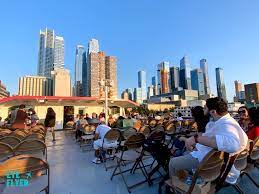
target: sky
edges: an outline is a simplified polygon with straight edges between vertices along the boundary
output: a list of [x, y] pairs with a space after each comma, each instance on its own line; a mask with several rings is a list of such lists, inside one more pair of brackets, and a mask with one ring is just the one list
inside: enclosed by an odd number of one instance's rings
[[210, 85], [214, 94], [216, 94], [216, 87], [215, 68], [220, 67], [224, 68], [224, 73], [228, 99], [232, 101], [234, 93], [234, 80], [240, 80], [243, 84], [259, 82], [259, 0], [253, 0], [248, 1], [242, 0], [156, 0], [101, 0], [95, 1], [91, 0], [47, 0], [43, 1], [27, 0], [0, 0], [0, 78], [12, 95], [18, 93], [18, 77], [28, 75], [36, 75], [37, 69], [39, 34], [40, 29], [50, 28], [55, 30], [56, 35], [63, 36], [65, 41], [65, 67], [71, 71], [72, 78], [74, 77], [75, 51], [77, 44], [87, 45], [91, 37], [99, 40], [100, 48], [108, 55], [116, 56], [118, 60], [118, 88], [121, 93], [123, 89], [137, 87], [137, 71], [142, 70], [147, 71], [147, 85], [151, 85], [151, 77], [156, 75], [157, 64], [163, 61], [169, 61], [171, 65], [179, 66], [180, 59], [185, 55], [189, 57], [191, 68], [199, 68], [199, 59], [206, 58], [209, 64]]

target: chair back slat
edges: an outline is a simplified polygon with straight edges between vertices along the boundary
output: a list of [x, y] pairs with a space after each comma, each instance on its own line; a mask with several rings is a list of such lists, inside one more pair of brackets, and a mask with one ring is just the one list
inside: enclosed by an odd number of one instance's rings
[[157, 123], [158, 122], [154, 119], [153, 119], [149, 121], [149, 126], [152, 128], [156, 127]]
[[1, 142], [5, 143], [9, 145], [13, 148], [21, 142], [22, 141], [18, 138], [14, 136], [4, 136], [6, 137], [2, 137], [0, 140], [0, 142]]
[[176, 132], [176, 128], [173, 122], [168, 122], [165, 126], [165, 132], [169, 134], [172, 134]]
[[159, 130], [154, 130], [156, 131], [152, 131], [148, 137], [147, 139], [148, 141], [152, 141], [160, 143], [160, 142], [164, 141], [165, 137], [165, 133], [164, 132]]
[[258, 137], [253, 141], [252, 146], [250, 150], [250, 158], [255, 161], [259, 159], [259, 137]]
[[138, 133], [134, 134], [127, 138], [124, 144], [124, 146], [128, 147], [126, 148], [129, 149], [136, 149], [140, 148], [143, 144], [145, 140], [145, 136], [141, 133]]
[[1, 142], [0, 143], [0, 161], [2, 161], [9, 157], [10, 155], [11, 157], [14, 153], [13, 152], [13, 148], [9, 145], [5, 143]]
[[44, 142], [45, 142], [45, 138], [42, 134], [38, 133], [34, 133], [30, 134], [23, 139], [26, 140], [34, 140], [32, 139], [40, 140]]
[[132, 135], [137, 133], [135, 129], [133, 128], [128, 128], [130, 129], [125, 129], [127, 130], [123, 131], [123, 137], [126, 139]]
[[140, 128], [139, 132], [145, 135], [146, 137], [150, 134], [151, 130], [149, 126], [144, 126]]
[[33, 154], [37, 153], [41, 151], [43, 152], [47, 150], [45, 143], [43, 141], [37, 140], [36, 139], [32, 140], [28, 139], [29, 140], [25, 140], [18, 144], [14, 149], [14, 151], [15, 155], [28, 154]]
[[116, 129], [111, 129], [105, 134], [104, 139], [108, 142], [113, 142], [118, 141], [121, 135], [120, 136], [120, 131]]

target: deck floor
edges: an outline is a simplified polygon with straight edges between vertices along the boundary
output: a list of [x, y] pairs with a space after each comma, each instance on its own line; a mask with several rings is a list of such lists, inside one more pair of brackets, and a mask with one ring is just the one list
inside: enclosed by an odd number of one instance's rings
[[[48, 161], [50, 165], [50, 194], [128, 194], [127, 190], [122, 180], [121, 176], [117, 176], [111, 181], [110, 179], [113, 169], [105, 170], [103, 165], [101, 164], [96, 165], [91, 162], [94, 156], [94, 151], [89, 151], [80, 149], [79, 145], [75, 143], [74, 136], [64, 131], [55, 132], [57, 141], [54, 144], [51, 140], [51, 134], [48, 132], [46, 142], [48, 149]], [[154, 194], [158, 193], [158, 184], [155, 182], [153, 186], [149, 187], [147, 183], [144, 184], [132, 189], [132, 194]], [[247, 193], [251, 194], [254, 193], [259, 193], [259, 191], [245, 176], [240, 183], [241, 188]], [[131, 174], [125, 174], [129, 184], [143, 180], [143, 176], [140, 171], [133, 175]], [[218, 193], [223, 194], [235, 193], [234, 188], [224, 188]], [[257, 168], [250, 173], [259, 183], [259, 170]], [[115, 161], [110, 161], [108, 165], [113, 165]]]

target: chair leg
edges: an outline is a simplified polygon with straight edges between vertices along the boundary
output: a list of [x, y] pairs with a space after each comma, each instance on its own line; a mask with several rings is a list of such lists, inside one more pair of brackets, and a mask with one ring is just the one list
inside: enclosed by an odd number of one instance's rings
[[114, 176], [119, 165], [119, 162], [117, 158], [117, 164], [115, 168], [111, 177], [111, 181], [112, 180]]
[[126, 180], [122, 172], [121, 168], [120, 163], [118, 165], [119, 171], [122, 177], [123, 181], [126, 186], [129, 193], [131, 193], [131, 192], [128, 185], [127, 186]]

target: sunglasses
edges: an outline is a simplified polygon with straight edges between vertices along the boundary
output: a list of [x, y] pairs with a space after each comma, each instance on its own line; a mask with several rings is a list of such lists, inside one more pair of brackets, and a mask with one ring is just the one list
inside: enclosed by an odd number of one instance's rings
[[246, 112], [246, 110], [241, 110], [243, 111], [238, 111], [239, 114], [243, 113], [244, 115]]

